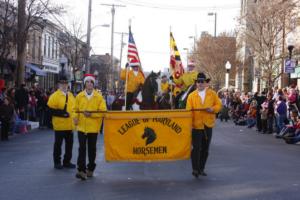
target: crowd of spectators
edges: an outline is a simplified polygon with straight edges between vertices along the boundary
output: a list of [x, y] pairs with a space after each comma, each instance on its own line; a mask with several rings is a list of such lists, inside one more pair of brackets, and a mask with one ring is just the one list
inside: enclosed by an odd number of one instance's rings
[[223, 108], [219, 115], [220, 121], [227, 121], [230, 117], [236, 125], [246, 126], [250, 129], [256, 126], [256, 131], [263, 134], [273, 134], [276, 138], [280, 138], [289, 144], [294, 144], [300, 141], [300, 120], [299, 115], [300, 101], [299, 90], [292, 86], [291, 87], [282, 89], [276, 87], [268, 91], [266, 90], [259, 93], [257, 92], [253, 94], [251, 93], [232, 92], [224, 91], [219, 92], [219, 95], [222, 100]]

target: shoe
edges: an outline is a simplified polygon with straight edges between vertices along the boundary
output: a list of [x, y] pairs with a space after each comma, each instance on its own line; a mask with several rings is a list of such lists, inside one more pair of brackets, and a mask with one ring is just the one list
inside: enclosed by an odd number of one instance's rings
[[199, 172], [194, 170], [193, 169], [192, 175], [196, 178], [200, 177], [199, 176]]
[[87, 178], [87, 177], [86, 173], [82, 171], [78, 171], [76, 174], [76, 178], [83, 180], [86, 180]]
[[72, 163], [66, 163], [68, 164], [63, 164], [63, 167], [66, 168], [72, 169], [76, 168], [76, 165]]
[[203, 176], [207, 176], [207, 175], [204, 171], [200, 171], [199, 174], [199, 175]]
[[90, 177], [88, 178], [93, 177], [93, 171], [87, 170], [87, 177]]
[[57, 169], [63, 169], [63, 167], [59, 162], [58, 164], [54, 164], [54, 168]]

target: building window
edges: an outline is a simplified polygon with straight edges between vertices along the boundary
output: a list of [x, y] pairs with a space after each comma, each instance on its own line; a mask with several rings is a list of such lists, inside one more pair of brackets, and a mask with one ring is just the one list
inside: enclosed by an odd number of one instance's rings
[[52, 41], [52, 59], [54, 59], [55, 54], [54, 50], [55, 52], [56, 47], [55, 46], [55, 41], [53, 36]]
[[36, 56], [35, 55], [36, 41], [36, 36], [34, 31], [33, 36], [32, 40], [33, 38], [32, 45], [32, 58], [34, 61]]
[[50, 52], [51, 48], [51, 38], [52, 37], [48, 36], [48, 58], [50, 58], [50, 56], [51, 50]]
[[58, 55], [59, 47], [58, 41], [56, 41], [56, 52], [55, 50], [56, 54], [56, 59], [58, 59]]
[[42, 49], [41, 48], [42, 42], [42, 38], [40, 35], [38, 41], [39, 42], [38, 53], [38, 59], [41, 60], [41, 53]]
[[46, 56], [47, 44], [47, 35], [45, 35], [44, 38], [44, 51], [43, 55]]

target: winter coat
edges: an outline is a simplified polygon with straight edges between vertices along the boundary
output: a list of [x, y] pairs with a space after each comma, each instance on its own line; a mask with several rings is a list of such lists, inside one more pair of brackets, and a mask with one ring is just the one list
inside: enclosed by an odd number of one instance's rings
[[194, 84], [194, 83], [197, 78], [198, 72], [196, 71], [189, 71], [191, 72], [186, 72], [181, 76], [177, 79], [174, 78], [173, 80], [175, 84], [182, 85], [182, 90], [186, 91], [185, 90], [191, 85]]
[[[136, 77], [132, 69], [128, 72], [127, 87], [127, 92], [133, 93], [139, 89], [140, 85], [143, 85], [145, 80], [145, 79], [142, 73], [140, 72], [139, 71]], [[124, 81], [126, 81], [126, 69], [122, 69], [120, 76], [120, 78]]]
[[0, 121], [5, 122], [10, 122], [12, 119], [14, 113], [14, 109], [13, 106], [9, 105], [6, 105], [4, 104], [0, 106]]
[[204, 103], [202, 103], [201, 98], [198, 93], [198, 90], [193, 91], [188, 97], [186, 107], [187, 110], [198, 109], [204, 109], [211, 108], [213, 109], [213, 113], [209, 113], [205, 111], [192, 111], [192, 127], [195, 129], [204, 129], [204, 125], [211, 128], [215, 126], [216, 113], [217, 113], [221, 110], [222, 106], [222, 105], [221, 101], [216, 93], [216, 92], [211, 89], [207, 88], [206, 91], [206, 95], [204, 101]]
[[[69, 116], [65, 117], [53, 114], [53, 112], [52, 113], [52, 119], [53, 129], [57, 131], [71, 130], [75, 129], [74, 128], [72, 116], [74, 113], [75, 99], [72, 93], [68, 92], [68, 100], [66, 110]], [[50, 96], [47, 104], [49, 108], [53, 111], [60, 111], [63, 112], [65, 106], [66, 100], [66, 95], [60, 90], [58, 90], [55, 92]]]
[[107, 110], [106, 105], [106, 103], [103, 97], [98, 91], [94, 90], [93, 92], [93, 96], [89, 99], [87, 97], [85, 93], [85, 91], [80, 92], [76, 97], [75, 106], [75, 113], [74, 118], [79, 120], [78, 121], [77, 130], [81, 132], [90, 134], [91, 133], [97, 134], [100, 130], [104, 114], [102, 113], [92, 113], [90, 117], [87, 117], [81, 112], [86, 111], [105, 111]]

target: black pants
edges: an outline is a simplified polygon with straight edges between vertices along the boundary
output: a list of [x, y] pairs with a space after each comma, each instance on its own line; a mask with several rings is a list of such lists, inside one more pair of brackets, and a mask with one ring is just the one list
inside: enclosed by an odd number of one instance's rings
[[257, 129], [258, 131], [262, 131], [261, 114], [260, 116], [259, 112], [260, 113], [258, 109], [257, 113], [258, 113], [256, 116], [256, 123]]
[[262, 129], [263, 133], [266, 133], [268, 129], [268, 120], [266, 119], [261, 119]]
[[269, 116], [268, 119], [267, 124], [268, 122], [268, 133], [271, 134], [273, 133], [273, 126], [274, 116]]
[[194, 171], [198, 171], [199, 172], [204, 171], [206, 162], [209, 154], [209, 148], [212, 136], [212, 128], [206, 127], [206, 125], [204, 129], [193, 129], [192, 132], [192, 151], [191, 153], [192, 167]]
[[134, 94], [130, 92], [127, 92], [126, 97], [126, 110], [132, 110], [132, 106], [133, 98]]
[[59, 164], [61, 163], [62, 143], [64, 139], [65, 141], [65, 152], [63, 162], [63, 164], [67, 164], [71, 162], [72, 155], [73, 141], [73, 133], [71, 130], [68, 130], [64, 131], [55, 131], [55, 136], [54, 149], [53, 154], [54, 164]]
[[1, 139], [2, 141], [7, 140], [8, 140], [8, 134], [9, 130], [10, 122], [2, 121], [1, 124]]
[[94, 171], [94, 170], [96, 166], [95, 162], [96, 156], [96, 146], [98, 133], [90, 133], [86, 134], [82, 132], [78, 132], [79, 150], [78, 159], [77, 161], [78, 171], [86, 171], [86, 146], [88, 146], [88, 156], [89, 162], [87, 166], [87, 169], [90, 171]]

